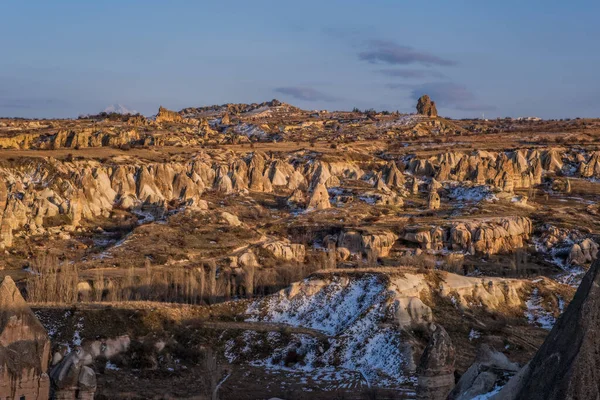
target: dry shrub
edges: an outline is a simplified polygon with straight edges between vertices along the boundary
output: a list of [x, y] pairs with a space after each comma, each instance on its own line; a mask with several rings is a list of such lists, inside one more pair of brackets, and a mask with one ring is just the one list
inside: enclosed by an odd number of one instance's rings
[[29, 302], [50, 302], [73, 303], [78, 300], [78, 288], [79, 278], [77, 268], [72, 264], [66, 262], [59, 264], [57, 257], [50, 255], [42, 255], [35, 258], [31, 264], [31, 268], [33, 275], [27, 279], [27, 294]]
[[436, 266], [436, 260], [435, 256], [429, 254], [423, 253], [418, 255], [407, 255], [400, 257], [398, 261], [399, 265], [406, 266], [413, 266], [418, 268], [422, 268], [428, 270], [434, 269]]

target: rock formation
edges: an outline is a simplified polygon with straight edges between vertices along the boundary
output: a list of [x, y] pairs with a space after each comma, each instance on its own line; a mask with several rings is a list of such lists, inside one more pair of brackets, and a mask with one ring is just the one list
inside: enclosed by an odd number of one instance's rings
[[419, 192], [419, 186], [418, 179], [415, 177], [413, 177], [412, 182], [411, 188], [411, 192], [413, 195], [417, 195]]
[[425, 115], [431, 117], [437, 117], [437, 111], [435, 102], [430, 99], [428, 95], [422, 95], [418, 100], [416, 108], [418, 114]]
[[449, 336], [445, 330], [441, 325], [432, 324], [433, 333], [420, 359], [417, 369], [418, 382], [417, 387], [417, 399], [428, 400], [444, 400], [448, 395], [454, 386], [454, 375], [455, 349]]
[[49, 360], [50, 344], [48, 336], [45, 330], [26, 303], [10, 276], [5, 276], [0, 285], [0, 399], [24, 399], [46, 400], [49, 395], [49, 379], [46, 373]]
[[348, 249], [350, 253], [367, 255], [368, 251], [374, 251], [378, 257], [384, 257], [388, 255], [396, 240], [397, 240], [397, 236], [392, 232], [388, 231], [370, 232], [360, 232], [352, 230], [346, 230], [340, 234], [337, 240], [337, 244], [338, 248], [343, 248]]
[[600, 261], [596, 261], [585, 275], [573, 299], [529, 364], [520, 371], [503, 389], [496, 398], [503, 400], [523, 399], [538, 400], [561, 400], [565, 399], [594, 400], [600, 398], [600, 381], [598, 377], [600, 361], [600, 335], [598, 335], [600, 320]]
[[428, 199], [428, 209], [432, 210], [436, 210], [440, 208], [440, 206], [441, 202], [440, 197], [436, 190], [432, 190], [429, 194]]
[[87, 365], [92, 364], [92, 355], [78, 347], [68, 354], [52, 367], [50, 373], [50, 377], [52, 384], [52, 398], [59, 400], [69, 400], [73, 399], [89, 400], [93, 400], [96, 389], [96, 375], [93, 369]]
[[306, 255], [305, 246], [301, 244], [294, 244], [284, 241], [274, 241], [263, 244], [262, 247], [270, 252], [277, 258], [285, 260], [292, 261], [303, 262]]
[[403, 175], [398, 168], [394, 162], [389, 162], [387, 166], [383, 170], [384, 181], [386, 185], [391, 188], [399, 188], [404, 186], [405, 180]]
[[155, 120], [158, 123], [179, 123], [183, 121], [183, 117], [178, 113], [174, 111], [171, 111], [161, 106], [160, 105], [158, 113]]
[[519, 369], [518, 364], [511, 362], [504, 354], [494, 350], [484, 344], [478, 350], [475, 361], [461, 377], [459, 381], [448, 397], [448, 400], [469, 400], [485, 394], [491, 392], [496, 386], [500, 386], [506, 383], [507, 377], [513, 376]]
[[313, 190], [308, 200], [307, 209], [312, 210], [318, 210], [327, 209], [331, 208], [331, 204], [329, 200], [329, 195], [326, 186], [323, 184], [318, 184]]
[[583, 266], [595, 261], [598, 257], [599, 246], [592, 239], [587, 238], [579, 243], [574, 243], [570, 251], [567, 259], [567, 263], [570, 264]]
[[221, 119], [221, 124], [226, 125], [230, 125], [231, 123], [230, 117], [228, 113], [225, 113]]
[[402, 235], [403, 239], [420, 244], [421, 248], [438, 250], [449, 249], [456, 251], [467, 251], [473, 254], [495, 254], [512, 252], [514, 249], [523, 247], [533, 232], [533, 223], [528, 217], [507, 217], [505, 218], [491, 218], [484, 220], [479, 220], [460, 222], [453, 222], [446, 225], [427, 227], [407, 227]]

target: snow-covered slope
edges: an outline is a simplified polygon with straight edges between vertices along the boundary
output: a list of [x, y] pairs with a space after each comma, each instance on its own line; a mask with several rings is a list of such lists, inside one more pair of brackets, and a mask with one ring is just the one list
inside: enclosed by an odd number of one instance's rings
[[[525, 309], [525, 302], [528, 298], [527, 281], [496, 278], [474, 278], [445, 273], [439, 275], [418, 273], [407, 270], [406, 273], [348, 273], [340, 272], [316, 274], [273, 295], [253, 302], [247, 309], [247, 322], [281, 324], [281, 332], [258, 332], [246, 331], [243, 336], [227, 340], [226, 355], [231, 362], [248, 362], [253, 365], [314, 373], [330, 370], [360, 373], [368, 383], [382, 387], [402, 388], [413, 383], [419, 354], [415, 354], [414, 330], [429, 324], [433, 320], [431, 309], [421, 300], [421, 296], [434, 292], [450, 300], [457, 308]], [[306, 331], [285, 331], [286, 326], [301, 328]]]
[[[344, 369], [359, 371], [371, 379], [385, 385], [405, 384], [410, 378], [408, 372], [414, 368], [409, 345], [403, 345], [400, 332], [397, 328], [384, 323], [394, 319], [395, 312], [394, 293], [388, 289], [386, 282], [376, 275], [366, 275], [357, 279], [335, 275], [331, 280], [308, 279], [263, 301], [257, 301], [248, 309], [249, 319], [255, 321], [265, 321], [309, 328], [323, 332], [329, 336], [327, 349], [309, 345], [311, 341], [302, 340], [301, 350], [307, 352], [307, 364], [304, 368], [314, 368], [320, 365], [336, 365]], [[273, 360], [266, 361], [272, 364]]]

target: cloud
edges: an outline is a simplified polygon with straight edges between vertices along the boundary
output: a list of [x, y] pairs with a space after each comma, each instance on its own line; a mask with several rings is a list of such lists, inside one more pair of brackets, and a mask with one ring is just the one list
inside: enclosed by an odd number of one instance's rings
[[428, 94], [433, 101], [439, 106], [464, 111], [488, 111], [496, 109], [497, 107], [481, 103], [478, 99], [465, 85], [449, 82], [432, 82], [428, 83], [414, 85], [408, 84], [387, 84], [388, 87], [394, 89], [405, 89], [410, 91], [410, 97], [415, 101], [424, 94]]
[[374, 64], [381, 63], [393, 65], [402, 65], [419, 64], [427, 66], [437, 65], [438, 66], [451, 66], [457, 63], [454, 61], [437, 56], [424, 51], [417, 50], [409, 46], [399, 45], [391, 41], [379, 40], [372, 40], [367, 43], [368, 50], [360, 51], [358, 55], [361, 60]]
[[289, 87], [279, 87], [274, 89], [275, 91], [282, 94], [293, 97], [295, 99], [305, 101], [334, 101], [338, 100], [337, 98], [321, 92], [315, 89], [310, 87], [296, 86], [291, 86]]
[[395, 77], [411, 79], [415, 79], [431, 77], [436, 78], [445, 78], [445, 75], [437, 71], [424, 69], [384, 69], [377, 71], [380, 73], [390, 77]]

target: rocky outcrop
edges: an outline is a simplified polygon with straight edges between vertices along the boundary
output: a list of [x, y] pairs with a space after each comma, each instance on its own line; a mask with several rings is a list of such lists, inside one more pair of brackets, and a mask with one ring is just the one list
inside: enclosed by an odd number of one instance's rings
[[263, 244], [262, 247], [272, 253], [275, 258], [291, 261], [303, 262], [305, 258], [306, 251], [305, 250], [305, 246], [301, 244], [293, 244], [286, 241], [274, 241]]
[[510, 376], [513, 376], [519, 369], [518, 364], [511, 362], [504, 354], [492, 349], [484, 343], [478, 350], [475, 361], [461, 377], [456, 386], [448, 396], [448, 400], [469, 400], [488, 393], [496, 387], [504, 385]]
[[221, 215], [221, 219], [226, 223], [231, 226], [237, 227], [238, 226], [242, 225], [242, 223], [237, 216], [228, 212], [222, 212]]
[[592, 240], [587, 238], [578, 243], [574, 243], [570, 251], [567, 259], [567, 263], [573, 265], [577, 265], [581, 266], [588, 265], [592, 262], [595, 261], [598, 257], [599, 246]]
[[308, 199], [307, 208], [309, 210], [320, 210], [327, 209], [331, 208], [331, 204], [329, 200], [329, 196], [326, 185], [321, 183], [321, 184], [316, 185]]
[[[453, 365], [451, 345], [444, 331], [435, 332], [427, 354], [422, 356], [422, 349], [411, 345], [409, 337], [418, 329], [422, 334], [432, 322], [432, 311], [421, 299], [429, 302], [433, 293], [451, 301], [459, 308], [466, 310], [475, 309], [499, 310], [522, 313], [525, 281], [507, 279], [466, 277], [448, 273], [436, 273], [436, 279], [430, 279], [432, 275], [417, 273], [410, 269], [403, 269], [402, 274], [377, 273], [377, 268], [368, 273], [351, 270], [334, 270], [317, 272], [285, 289], [250, 304], [246, 312], [250, 321], [259, 321], [287, 324], [296, 327], [311, 328], [327, 334], [326, 341], [332, 345], [324, 353], [321, 341], [309, 341], [302, 350], [311, 356], [306, 365], [312, 366], [332, 357], [344, 364], [367, 372], [371, 383], [376, 385], [379, 377], [414, 377], [416, 373], [421, 376], [420, 382], [433, 393], [440, 395], [445, 389], [449, 391], [454, 380], [451, 374]], [[243, 351], [244, 347], [255, 348], [260, 339], [252, 338], [247, 342], [243, 342], [232, 350], [231, 354], [256, 354]], [[385, 349], [381, 357], [373, 357], [372, 349]], [[421, 357], [420, 367], [412, 361]], [[267, 358], [273, 352], [262, 352]], [[426, 379], [438, 376], [443, 379]]]
[[23, 298], [10, 276], [5, 276], [0, 284], [0, 398], [17, 399], [24, 398], [28, 399], [45, 400], [49, 398], [49, 381], [46, 373], [49, 360], [50, 342], [46, 332]]
[[419, 186], [418, 179], [415, 177], [413, 177], [412, 181], [411, 190], [411, 194], [416, 195], [418, 195], [419, 191]]
[[369, 232], [362, 232], [351, 230], [346, 230], [341, 233], [337, 239], [337, 244], [338, 248], [343, 248], [348, 249], [350, 253], [368, 255], [369, 253], [373, 253], [378, 257], [386, 257], [390, 251], [397, 239], [397, 236], [393, 233], [389, 231]]
[[207, 119], [206, 118], [202, 118], [199, 123], [198, 126], [198, 134], [203, 138], [210, 138], [214, 136], [218, 133], [216, 130], [212, 129]]
[[478, 151], [469, 154], [449, 152], [424, 159], [415, 157], [407, 161], [407, 171], [419, 176], [434, 177], [439, 181], [470, 181], [480, 185], [490, 184], [498, 187], [508, 192], [518, 188], [527, 188], [540, 184], [544, 170], [543, 159], [551, 170], [555, 170], [558, 164], [556, 151], [552, 150], [541, 152], [534, 150], [516, 150], [518, 151], [494, 153], [490, 152]]
[[598, 377], [598, 365], [600, 365], [600, 335], [598, 335], [600, 320], [600, 261], [596, 261], [585, 275], [573, 299], [533, 358], [525, 368], [508, 383], [498, 395], [497, 399], [508, 400], [518, 399], [545, 400], [558, 400], [569, 399], [594, 400], [600, 398], [600, 381]]
[[417, 113], [421, 115], [425, 115], [431, 117], [437, 117], [437, 110], [435, 102], [431, 100], [428, 95], [422, 95], [418, 100], [416, 108], [417, 109]]
[[97, 386], [96, 375], [93, 369], [89, 366], [93, 360], [91, 355], [80, 347], [78, 347], [68, 354], [52, 367], [50, 373], [50, 377], [52, 384], [52, 398], [59, 400], [69, 400], [73, 399], [92, 400], [94, 396]]
[[[356, 179], [364, 175], [363, 171], [351, 163], [327, 163], [310, 161], [296, 166], [284, 159], [270, 159], [261, 153], [255, 152], [246, 157], [235, 157], [231, 155], [198, 153], [190, 162], [158, 162], [100, 163], [93, 160], [62, 161], [37, 159], [24, 168], [0, 168], [0, 247], [12, 247], [15, 231], [20, 231], [24, 234], [44, 234], [49, 221], [60, 221], [62, 229], [74, 229], [97, 217], [108, 217], [116, 206], [130, 211], [143, 206], [154, 208], [158, 217], [169, 207], [199, 205], [205, 191], [211, 190], [225, 194], [242, 193], [246, 191], [273, 192], [273, 187], [291, 193], [290, 203], [296, 207], [305, 207], [307, 202], [310, 209], [325, 209], [331, 207], [326, 187], [341, 185], [338, 176]], [[384, 192], [377, 192], [373, 202], [379, 205], [402, 206], [402, 197], [388, 189]], [[386, 175], [393, 186], [401, 184], [402, 176], [394, 165], [387, 168]], [[308, 194], [308, 201], [303, 200], [308, 186], [312, 187]], [[37, 182], [47, 182], [47, 186], [39, 186]], [[309, 185], [306, 176], [312, 177]]]
[[436, 190], [432, 190], [429, 194], [428, 199], [428, 209], [432, 210], [436, 210], [440, 208], [440, 206], [441, 202], [440, 197]]
[[586, 161], [582, 161], [579, 167], [579, 174], [583, 177], [587, 178], [594, 177], [600, 177], [600, 152], [596, 151], [596, 152], [591, 153], [589, 158], [586, 163]]
[[183, 118], [179, 113], [172, 111], [169, 110], [161, 106], [160, 105], [158, 113], [155, 120], [158, 123], [178, 123], [183, 122]]
[[432, 324], [431, 329], [433, 332], [429, 341], [420, 359], [417, 369], [418, 382], [417, 385], [417, 399], [428, 400], [445, 400], [454, 386], [454, 377], [455, 349], [449, 335], [441, 325]]
[[490, 254], [509, 253], [518, 248], [522, 248], [533, 232], [533, 223], [528, 217], [506, 217], [504, 218], [493, 218], [461, 222], [455, 222], [445, 225], [427, 228], [423, 227], [408, 227], [402, 236], [404, 240], [417, 243], [424, 249], [431, 249], [436, 250], [447, 249], [457, 251], [466, 251], [472, 254]]
[[403, 188], [405, 182], [404, 175], [400, 171], [394, 162], [390, 161], [384, 169], [383, 172], [384, 181], [387, 186], [391, 188]]

